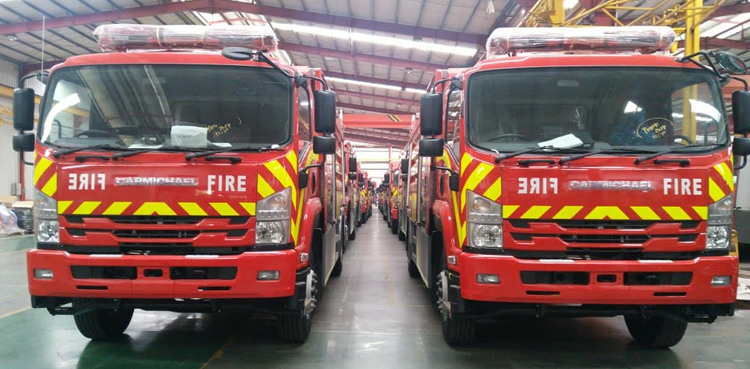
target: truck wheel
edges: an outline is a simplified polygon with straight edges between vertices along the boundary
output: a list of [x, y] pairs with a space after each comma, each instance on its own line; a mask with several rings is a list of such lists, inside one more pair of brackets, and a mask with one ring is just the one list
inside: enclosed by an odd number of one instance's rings
[[645, 317], [638, 315], [627, 315], [624, 317], [628, 329], [634, 340], [645, 347], [654, 348], [669, 348], [679, 343], [684, 336], [688, 324], [687, 322], [665, 317]]
[[391, 230], [392, 234], [397, 234], [398, 232], [398, 224], [397, 220], [391, 220], [390, 222]]
[[[311, 319], [312, 311], [305, 313], [303, 310], [295, 314], [282, 314], [278, 316], [278, 322], [279, 334], [283, 341], [293, 343], [304, 343], [308, 339], [311, 329]], [[313, 271], [311, 280], [310, 293], [314, 306], [320, 297], [317, 273]]]
[[308, 339], [311, 328], [311, 321], [310, 317], [303, 314], [296, 315], [279, 315], [279, 330], [282, 340], [292, 343], [304, 343]]
[[420, 274], [418, 269], [414, 261], [409, 258], [408, 265], [408, 272], [410, 277], [413, 278], [419, 278]]
[[[87, 338], [94, 340], [109, 340], [120, 336], [127, 328], [132, 318], [134, 311], [133, 309], [122, 308], [116, 311], [111, 309], [98, 308], [74, 316], [75, 323], [80, 333]], [[82, 307], [93, 302], [92, 299], [81, 299], [73, 299], [73, 308]]]
[[343, 254], [340, 254], [338, 259], [332, 270], [331, 275], [331, 277], [338, 277], [341, 275], [343, 268]]
[[402, 232], [400, 230], [396, 231], [398, 232], [398, 239], [401, 241], [405, 241], [406, 239], [406, 235]]
[[475, 341], [476, 331], [476, 320], [457, 317], [449, 312], [446, 308], [444, 302], [444, 293], [448, 288], [446, 274], [446, 264], [444, 252], [440, 252], [440, 266], [438, 270], [440, 270], [435, 279], [435, 298], [442, 320], [442, 331], [444, 339], [449, 345], [466, 345], [471, 344]]
[[356, 238], [356, 228], [352, 229], [352, 232], [348, 235], [348, 239], [351, 240], [355, 240]]

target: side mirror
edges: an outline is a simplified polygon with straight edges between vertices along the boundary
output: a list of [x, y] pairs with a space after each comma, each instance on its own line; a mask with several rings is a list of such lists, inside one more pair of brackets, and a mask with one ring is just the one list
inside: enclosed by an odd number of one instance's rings
[[309, 179], [309, 174], [305, 171], [301, 171], [298, 175], [298, 179], [299, 187], [300, 189], [304, 189], [307, 187]]
[[733, 91], [732, 98], [732, 108], [734, 128], [734, 132], [739, 134], [746, 135], [750, 132], [750, 92], [742, 90]]
[[390, 173], [385, 173], [383, 178], [383, 182], [386, 183], [390, 183]]
[[331, 134], [335, 132], [336, 117], [335, 102], [336, 96], [333, 91], [314, 90], [315, 110], [315, 131], [318, 133], [324, 133]]
[[315, 136], [313, 139], [313, 152], [317, 154], [331, 154], [335, 153], [336, 145], [336, 141], [335, 137], [329, 136]]
[[401, 159], [400, 167], [400, 171], [402, 174], [402, 175], [408, 172], [409, 170], [409, 159], [407, 158], [403, 158], [405, 159]]
[[34, 122], [34, 106], [35, 104], [34, 99], [35, 95], [33, 90], [29, 88], [14, 89], [13, 96], [13, 121], [14, 129], [20, 131], [33, 130]]
[[351, 173], [355, 173], [356, 171], [357, 165], [357, 161], [356, 157], [350, 157], [349, 160], [349, 172]]
[[451, 174], [449, 178], [449, 187], [451, 191], [455, 191], [454, 192], [459, 190], [459, 176], [456, 174]]
[[419, 143], [419, 155], [423, 157], [434, 157], [441, 156], [443, 153], [444, 141], [441, 137], [436, 139], [421, 139]]
[[731, 74], [746, 74], [748, 69], [744, 61], [738, 56], [732, 53], [724, 51], [718, 51], [713, 53], [714, 58], [718, 66], [723, 70]]
[[356, 180], [356, 173], [349, 173], [348, 175], [348, 179], [351, 180]]
[[408, 175], [406, 173], [402, 173], [401, 175], [401, 179], [402, 181], [406, 181], [408, 179]]
[[19, 152], [29, 152], [34, 151], [35, 137], [33, 133], [20, 133], [13, 136], [12, 146], [14, 151]]
[[421, 117], [420, 133], [424, 136], [429, 136], [440, 135], [442, 132], [442, 123], [443, 109], [442, 94], [427, 93], [422, 95], [420, 111]]
[[363, 185], [364, 183], [364, 175], [363, 173], [359, 173], [358, 176], [358, 183], [359, 181], [360, 185]]

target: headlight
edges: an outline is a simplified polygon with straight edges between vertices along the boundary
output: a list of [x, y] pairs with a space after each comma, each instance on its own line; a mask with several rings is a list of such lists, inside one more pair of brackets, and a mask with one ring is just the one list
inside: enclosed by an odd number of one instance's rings
[[502, 210], [502, 206], [495, 202], [471, 191], [467, 191], [467, 217], [469, 237], [469, 246], [480, 247], [503, 248]]
[[256, 208], [256, 245], [283, 244], [287, 243], [289, 238], [291, 209], [291, 191], [289, 187], [270, 196], [258, 202]]
[[34, 219], [37, 241], [41, 243], [59, 243], [59, 227], [58, 216], [57, 201], [38, 190], [34, 188], [34, 207], [33, 209]]
[[723, 198], [708, 207], [708, 224], [706, 232], [706, 250], [721, 250], [729, 248], [731, 243], [731, 228], [733, 204], [732, 199], [732, 194]]

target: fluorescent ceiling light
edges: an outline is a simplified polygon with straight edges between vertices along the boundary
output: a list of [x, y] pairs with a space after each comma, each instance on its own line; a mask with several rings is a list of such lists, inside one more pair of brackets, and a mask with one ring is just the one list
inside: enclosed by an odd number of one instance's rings
[[414, 49], [432, 52], [454, 54], [465, 56], [473, 56], [477, 53], [477, 48], [444, 45], [433, 43], [369, 34], [362, 33], [354, 31], [351, 32], [342, 30], [312, 26], [308, 26], [285, 23], [272, 23], [273, 27], [278, 30], [283, 30], [312, 35], [328, 37], [345, 40], [350, 40], [410, 49]]
[[326, 77], [327, 81], [334, 82], [357, 85], [366, 87], [387, 89], [389, 90], [410, 92], [411, 93], [417, 93], [421, 94], [425, 92], [417, 89], [409, 88], [402, 88], [398, 86], [366, 82], [347, 79], [338, 78], [334, 77]]

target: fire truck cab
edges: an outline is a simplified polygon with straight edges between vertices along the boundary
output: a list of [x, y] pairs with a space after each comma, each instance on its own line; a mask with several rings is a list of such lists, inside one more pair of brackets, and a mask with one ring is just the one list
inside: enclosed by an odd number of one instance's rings
[[[667, 53], [676, 35], [667, 27], [583, 28], [502, 28], [494, 31], [487, 42], [488, 58], [469, 68], [437, 71], [430, 89], [422, 98], [419, 124], [412, 131], [412, 148], [418, 143], [418, 156], [410, 154], [409, 195], [411, 210], [408, 249], [410, 275], [423, 279], [441, 312], [444, 339], [450, 344], [468, 344], [474, 340], [476, 320], [511, 315], [542, 317], [623, 316], [635, 341], [650, 347], [672, 347], [682, 339], [688, 322], [712, 322], [719, 316], [733, 316], [737, 289], [738, 259], [730, 254], [735, 157], [743, 162], [750, 151], [748, 139], [731, 137], [720, 87], [734, 74], [747, 71], [741, 60], [725, 52], [701, 53], [711, 65], [703, 65], [692, 55], [677, 59]], [[740, 90], [733, 95], [734, 134], [746, 135], [750, 130], [750, 93]]]
[[335, 113], [335, 94], [327, 88], [321, 69], [280, 65], [273, 57], [277, 44], [274, 34], [254, 27], [179, 27], [136, 25], [106, 25], [94, 31], [105, 53], [73, 57], [52, 69], [42, 102], [36, 134], [24, 132], [33, 129], [34, 91], [24, 88], [14, 92], [14, 125], [20, 132], [13, 139], [14, 150], [35, 152], [34, 189], [37, 247], [27, 253], [28, 282], [33, 307], [47, 309], [52, 315], [73, 315], [80, 333], [91, 339], [111, 339], [126, 330], [135, 309], [189, 312], [218, 312], [235, 308], [278, 315], [280, 336], [291, 342], [305, 342], [311, 330], [311, 316], [327, 282], [342, 271], [344, 214], [340, 211], [344, 196], [343, 128]]

